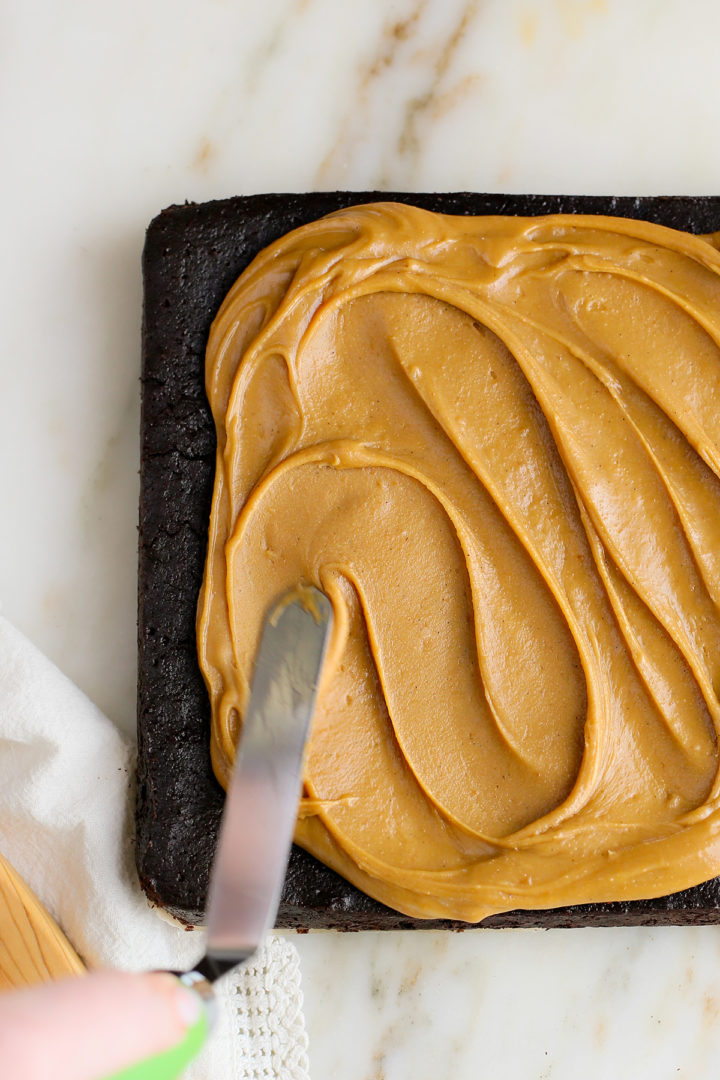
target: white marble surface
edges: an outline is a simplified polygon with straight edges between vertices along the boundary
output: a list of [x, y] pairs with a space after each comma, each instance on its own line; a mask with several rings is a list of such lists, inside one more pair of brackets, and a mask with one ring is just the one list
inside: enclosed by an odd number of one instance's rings
[[421, 932], [344, 937], [340, 942], [326, 931], [309, 935], [300, 946], [313, 1079], [358, 1080], [542, 1080], [708, 1080], [717, 1076], [720, 1045], [720, 936], [714, 928], [665, 930], [467, 931], [461, 934]]
[[[121, 5], [82, 0], [5, 0], [0, 5], [0, 126], [4, 204], [0, 270], [0, 310], [2, 319], [0, 599], [3, 610], [127, 731], [133, 729], [135, 681], [135, 533], [138, 467], [140, 254], [145, 224], [165, 204], [242, 193], [334, 187], [633, 193], [717, 193], [720, 189], [720, 143], [718, 139], [720, 7], [714, 0], [211, 0], [126, 0]], [[480, 1076], [518, 1078], [714, 1078], [720, 1059], [720, 929], [310, 936], [300, 938], [314, 1080], [457, 1080]]]

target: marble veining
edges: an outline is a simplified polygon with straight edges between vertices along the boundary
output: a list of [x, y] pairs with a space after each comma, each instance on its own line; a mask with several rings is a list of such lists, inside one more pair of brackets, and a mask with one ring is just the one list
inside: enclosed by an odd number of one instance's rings
[[[720, 142], [718, 137], [720, 6], [713, 0], [369, 0], [362, 4], [323, 0], [153, 0], [129, 0], [121, 5], [40, 0], [35, 5], [5, 4], [0, 45], [0, 129], [3, 147], [4, 241], [0, 251], [0, 311], [2, 322], [0, 601], [5, 612], [129, 734], [134, 725], [136, 525], [139, 403], [140, 256], [146, 222], [167, 204], [244, 193], [338, 187], [652, 194], [718, 193]], [[461, 1080], [485, 1075], [495, 1080], [710, 1079], [720, 1059], [720, 928], [699, 929], [433, 933], [299, 937], [313, 1080]]]
[[[309, 1031], [313, 1077], [343, 1076], [344, 1080], [398, 1080], [405, 1077], [446, 1077], [461, 1080], [490, 1075], [496, 1080], [546, 1080], [577, 1076], [595, 1080], [612, 1075], [624, 1078], [708, 1078], [716, 1074], [720, 1012], [720, 938], [715, 927], [682, 930], [468, 931], [462, 934], [422, 934], [353, 935], [343, 939], [341, 949], [328, 933], [315, 933], [296, 940], [302, 954], [306, 1019]], [[329, 1005], [332, 1001], [333, 1039], [327, 1035]]]
[[[390, 173], [398, 178], [394, 183], [411, 189], [420, 162], [426, 128], [452, 111], [459, 102], [482, 85], [483, 76], [475, 73], [453, 79], [454, 63], [468, 31], [480, 12], [480, 0], [451, 0], [442, 7], [422, 0], [408, 8], [403, 17], [385, 24], [376, 44], [376, 48], [359, 67], [357, 88], [342, 119], [337, 136], [315, 175], [315, 187], [331, 186], [329, 178], [347, 169], [359, 146], [365, 142], [365, 157], [377, 153], [376, 174], [367, 180], [371, 187], [391, 187]], [[395, 114], [392, 127], [383, 116], [390, 100]], [[387, 146], [376, 138], [376, 131], [386, 127]], [[402, 85], [402, 96], [388, 91]]]

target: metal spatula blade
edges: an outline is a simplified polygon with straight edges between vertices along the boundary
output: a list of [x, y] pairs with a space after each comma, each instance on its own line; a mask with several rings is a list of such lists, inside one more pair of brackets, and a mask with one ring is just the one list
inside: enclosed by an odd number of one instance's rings
[[332, 617], [331, 604], [323, 593], [311, 587], [301, 587], [282, 598], [267, 615], [256, 660], [249, 703], [243, 721], [242, 734], [224, 810], [218, 846], [212, 871], [207, 920], [208, 935], [206, 955], [197, 970], [212, 980], [253, 954], [275, 919], [288, 860], [300, 796], [303, 754], [309, 730]]

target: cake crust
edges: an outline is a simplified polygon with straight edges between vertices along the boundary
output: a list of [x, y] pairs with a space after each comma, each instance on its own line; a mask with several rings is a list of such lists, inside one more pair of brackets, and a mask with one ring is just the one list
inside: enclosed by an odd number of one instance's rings
[[[256, 253], [283, 234], [343, 206], [380, 200], [403, 202], [449, 214], [502, 214], [593, 213], [640, 218], [692, 232], [711, 232], [720, 228], [720, 198], [622, 198], [456, 194], [340, 193], [254, 196], [167, 209], [149, 226], [143, 260], [144, 277], [142, 451], [140, 512], [137, 863], [142, 884], [151, 899], [190, 924], [201, 921], [224, 793], [212, 775], [209, 754], [209, 705], [195, 655], [195, 608], [202, 575], [215, 460], [215, 435], [204, 391], [204, 354], [210, 323], [229, 288]], [[293, 849], [277, 926], [338, 929], [467, 928], [467, 924], [413, 919], [379, 905], [298, 848]], [[720, 881], [716, 879], [696, 888], [655, 900], [507, 913], [487, 919], [483, 926], [675, 925], [719, 921]]]

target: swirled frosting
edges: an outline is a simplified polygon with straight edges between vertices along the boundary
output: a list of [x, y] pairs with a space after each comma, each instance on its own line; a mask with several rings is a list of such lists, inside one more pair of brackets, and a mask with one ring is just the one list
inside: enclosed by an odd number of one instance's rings
[[720, 793], [717, 732], [720, 719], [720, 262], [716, 237], [697, 237], [641, 221], [585, 216], [532, 218], [440, 216], [400, 204], [353, 207], [296, 230], [261, 253], [233, 286], [213, 324], [207, 352], [207, 389], [216, 425], [218, 449], [206, 571], [198, 618], [199, 656], [212, 701], [212, 758], [220, 782], [229, 778], [264, 611], [278, 594], [300, 580], [323, 587], [333, 602], [336, 624], [305, 769], [297, 842], [378, 900], [411, 915], [478, 921], [494, 911], [657, 896], [720, 874]]

